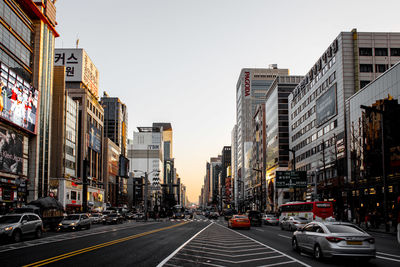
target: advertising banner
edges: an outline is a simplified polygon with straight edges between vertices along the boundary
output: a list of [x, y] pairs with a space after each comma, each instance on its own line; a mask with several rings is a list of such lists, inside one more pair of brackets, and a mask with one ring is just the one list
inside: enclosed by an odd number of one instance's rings
[[306, 188], [307, 186], [307, 175], [305, 171], [276, 171], [276, 188], [294, 188], [292, 187], [301, 188]]
[[10, 69], [9, 69], [7, 65], [1, 63], [0, 76], [0, 117], [20, 127], [33, 133], [35, 133], [38, 102], [38, 96], [39, 92], [23, 79]]
[[66, 66], [66, 82], [80, 82], [84, 83], [92, 94], [97, 98], [98, 96], [98, 92], [99, 74], [97, 69], [87, 54], [83, 49], [55, 49], [55, 59], [54, 66]]
[[101, 134], [100, 130], [96, 128], [93, 124], [90, 124], [89, 137], [89, 147], [98, 153], [100, 153], [101, 149]]
[[337, 114], [336, 95], [336, 84], [335, 84], [329, 88], [321, 97], [316, 100], [316, 125], [319, 126], [321, 125]]
[[5, 172], [16, 174], [22, 174], [23, 152], [23, 136], [19, 134], [12, 130], [0, 128], [0, 171]]

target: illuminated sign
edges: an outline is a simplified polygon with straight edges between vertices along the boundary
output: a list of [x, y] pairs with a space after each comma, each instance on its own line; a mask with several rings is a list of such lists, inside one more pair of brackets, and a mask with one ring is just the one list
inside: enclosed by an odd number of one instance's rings
[[0, 117], [20, 127], [33, 133], [35, 133], [38, 102], [38, 96], [39, 92], [23, 79], [5, 65], [6, 64], [1, 63], [0, 94]]
[[245, 97], [251, 96], [250, 95], [250, 72], [245, 72]]

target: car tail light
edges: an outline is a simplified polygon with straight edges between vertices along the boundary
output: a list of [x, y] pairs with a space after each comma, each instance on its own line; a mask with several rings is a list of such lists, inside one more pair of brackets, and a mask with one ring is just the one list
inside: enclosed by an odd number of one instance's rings
[[334, 237], [326, 237], [326, 239], [330, 242], [337, 243], [345, 239], [342, 238]]
[[266, 218], [266, 220], [270, 220], [270, 218]]
[[375, 239], [373, 238], [369, 238], [365, 240], [367, 241], [371, 244], [374, 244], [375, 243]]

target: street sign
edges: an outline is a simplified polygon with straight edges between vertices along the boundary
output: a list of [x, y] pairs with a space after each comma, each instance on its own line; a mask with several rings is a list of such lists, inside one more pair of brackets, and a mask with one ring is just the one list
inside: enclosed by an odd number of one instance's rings
[[276, 188], [306, 188], [307, 186], [307, 173], [304, 171], [276, 171]]

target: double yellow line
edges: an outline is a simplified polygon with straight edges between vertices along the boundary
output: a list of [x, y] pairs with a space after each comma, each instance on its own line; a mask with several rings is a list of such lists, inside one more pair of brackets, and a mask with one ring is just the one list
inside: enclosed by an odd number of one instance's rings
[[43, 260], [39, 261], [26, 265], [23, 266], [25, 267], [36, 266], [40, 266], [48, 264], [65, 259], [71, 257], [88, 252], [101, 248], [109, 246], [137, 238], [148, 235], [158, 232], [181, 226], [187, 223], [188, 222], [185, 222], [174, 225], [145, 232], [138, 234], [133, 235], [123, 238], [96, 245], [82, 249], [74, 251]]

